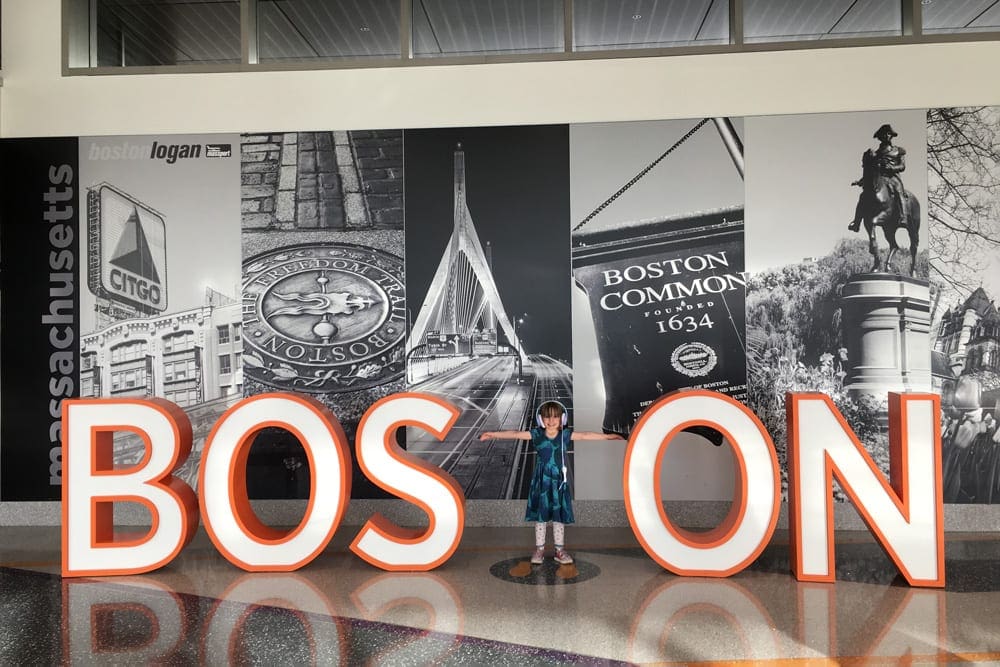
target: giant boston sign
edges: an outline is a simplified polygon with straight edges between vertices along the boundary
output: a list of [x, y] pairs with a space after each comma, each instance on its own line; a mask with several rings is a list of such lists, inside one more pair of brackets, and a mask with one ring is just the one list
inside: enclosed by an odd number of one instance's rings
[[[313, 398], [276, 392], [245, 399], [226, 412], [212, 430], [203, 451], [197, 493], [173, 475], [191, 451], [191, 426], [182, 410], [163, 399], [63, 400], [63, 576], [89, 576], [148, 572], [170, 562], [192, 538], [201, 517], [214, 544], [231, 563], [250, 571], [290, 571], [306, 565], [324, 549], [338, 527], [350, 498], [350, 447], [336, 417]], [[772, 440], [757, 417], [731, 396], [705, 390], [671, 392], [657, 400], [639, 417], [627, 446], [623, 479], [625, 504], [634, 533], [650, 557], [676, 574], [723, 577], [741, 571], [761, 553], [775, 531], [780, 505], [780, 474]], [[829, 398], [821, 393], [787, 395], [789, 446], [789, 523], [793, 573], [799, 580], [832, 581], [834, 577], [833, 479], [837, 479], [877, 539], [912, 586], [944, 586], [942, 495], [938, 396], [925, 394], [889, 394], [891, 480], [887, 482]], [[429, 570], [445, 562], [457, 548], [464, 529], [464, 494], [450, 474], [400, 449], [394, 436], [399, 427], [417, 427], [442, 440], [461, 413], [455, 406], [429, 395], [405, 392], [382, 399], [368, 409], [359, 426], [354, 447], [361, 470], [381, 488], [420, 507], [430, 519], [425, 529], [400, 528], [379, 514], [371, 518], [352, 541], [351, 551], [373, 565], [386, 570]], [[693, 533], [674, 525], [663, 509], [659, 477], [663, 455], [678, 432], [694, 427], [708, 427], [721, 432], [732, 446], [736, 461], [736, 497], [725, 521], [708, 533]], [[287, 532], [265, 525], [253, 512], [247, 495], [245, 467], [250, 447], [258, 431], [277, 426], [294, 434], [303, 445], [312, 473], [308, 505], [300, 524]], [[124, 541], [114, 536], [113, 503], [140, 502], [151, 510], [152, 526], [143, 538]], [[122, 430], [140, 433], [149, 451], [138, 465], [124, 469], [113, 466], [113, 434]]]

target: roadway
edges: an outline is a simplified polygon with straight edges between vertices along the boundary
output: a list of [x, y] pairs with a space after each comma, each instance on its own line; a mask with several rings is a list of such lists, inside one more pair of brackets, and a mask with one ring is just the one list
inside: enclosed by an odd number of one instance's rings
[[454, 477], [469, 499], [525, 499], [533, 463], [533, 453], [527, 441], [498, 439], [481, 442], [478, 437], [483, 431], [524, 430], [530, 428], [536, 407], [545, 400], [558, 400], [571, 409], [572, 373], [566, 364], [545, 355], [535, 355], [524, 366], [522, 377], [518, 378], [516, 357], [502, 356], [476, 358], [458, 367], [411, 386], [407, 390], [427, 393], [446, 399], [461, 409], [462, 413], [444, 440], [440, 442], [422, 430], [407, 428], [407, 450], [442, 468]]

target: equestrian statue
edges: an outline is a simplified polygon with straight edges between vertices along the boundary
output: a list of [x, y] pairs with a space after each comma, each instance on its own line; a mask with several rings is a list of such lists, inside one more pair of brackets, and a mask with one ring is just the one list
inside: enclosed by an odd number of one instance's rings
[[[910, 276], [914, 275], [919, 239], [920, 217], [920, 204], [916, 197], [905, 189], [899, 174], [905, 170], [905, 149], [891, 143], [898, 135], [889, 124], [884, 124], [872, 136], [880, 142], [878, 148], [866, 150], [862, 157], [862, 178], [851, 183], [862, 188], [856, 207], [854, 219], [849, 225], [849, 230], [857, 232], [863, 223], [869, 238], [869, 250], [873, 257], [872, 272], [889, 272], [892, 259], [899, 247], [895, 237], [897, 229], [907, 229], [910, 242]], [[890, 248], [884, 262], [880, 264], [880, 254], [875, 234], [875, 227], [881, 227]]]

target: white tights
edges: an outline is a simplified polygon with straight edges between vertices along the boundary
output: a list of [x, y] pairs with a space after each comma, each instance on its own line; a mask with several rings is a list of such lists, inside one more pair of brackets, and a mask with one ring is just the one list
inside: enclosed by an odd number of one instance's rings
[[[554, 543], [557, 548], [562, 548], [564, 545], [565, 523], [552, 521], [553, 531]], [[536, 522], [535, 529], [535, 544], [539, 547], [544, 547], [546, 536], [546, 522]]]

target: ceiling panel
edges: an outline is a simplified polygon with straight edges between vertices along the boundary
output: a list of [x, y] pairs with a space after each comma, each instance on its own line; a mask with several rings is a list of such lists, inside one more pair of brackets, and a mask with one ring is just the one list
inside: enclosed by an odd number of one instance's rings
[[[137, 66], [240, 62], [240, 0], [97, 0], [97, 64], [104, 66]], [[348, 58], [399, 58], [400, 0], [257, 0], [258, 56], [260, 62]], [[420, 57], [563, 52], [563, 0], [404, 0], [411, 3], [414, 54]], [[574, 0], [574, 49], [578, 51], [647, 48], [730, 43], [729, 0]], [[901, 35], [901, 0], [744, 0], [744, 40], [749, 43]], [[1000, 0], [923, 0], [924, 33], [1000, 30]]]
[[399, 0], [357, 0], [334, 2], [323, 0], [261, 0], [258, 5], [259, 60], [263, 62], [296, 59], [357, 57], [398, 57], [400, 53]]
[[948, 33], [996, 29], [1000, 23], [1000, 0], [934, 0], [922, 5], [923, 32], [928, 33]]
[[833, 38], [856, 37], [868, 37], [882, 35], [902, 35], [902, 9], [900, 0], [880, 0], [878, 1], [856, 2], [834, 27], [828, 35]]
[[749, 43], [901, 34], [901, 0], [746, 0], [744, 4], [744, 40]]
[[240, 36], [240, 0], [98, 0], [97, 8], [99, 65], [121, 66], [130, 64], [135, 66], [239, 62], [241, 57]]
[[680, 0], [669, 2], [658, 0], [638, 0], [625, 2], [610, 0], [574, 0], [574, 38], [576, 50], [609, 50], [631, 48], [650, 48], [712, 43], [729, 43], [728, 11], [728, 0]]
[[[730, 31], [730, 7], [728, 1], [717, 1], [712, 4], [705, 21], [698, 36], [699, 43], [706, 43], [704, 42], [727, 44], [731, 42]], [[716, 38], [721, 41], [716, 42]]]
[[981, 15], [971, 24], [970, 28], [978, 30], [1000, 30], [1000, 0], [995, 0], [992, 6]]
[[412, 9], [414, 55], [422, 56], [437, 56], [550, 52], [563, 50], [564, 24], [564, 8], [561, 0], [413, 0]]
[[800, 38], [805, 35], [823, 34], [833, 27], [837, 21], [853, 5], [852, 0], [809, 0], [802, 2], [794, 0], [744, 0], [744, 41], [777, 41]]

